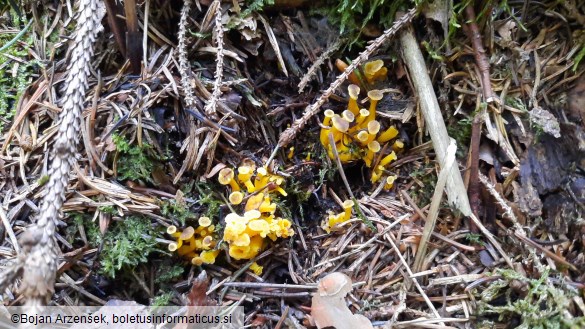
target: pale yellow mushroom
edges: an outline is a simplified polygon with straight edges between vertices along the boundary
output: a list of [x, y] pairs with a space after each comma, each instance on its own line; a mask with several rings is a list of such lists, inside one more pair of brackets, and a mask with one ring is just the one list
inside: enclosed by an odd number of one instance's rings
[[348, 93], [350, 97], [348, 104], [348, 110], [350, 111], [355, 115], [357, 115], [359, 111], [359, 107], [357, 101], [360, 92], [360, 88], [356, 85], [352, 84], [348, 86]]
[[240, 187], [234, 179], [234, 171], [230, 168], [223, 168], [219, 173], [218, 180], [220, 184], [225, 185], [230, 185], [233, 191], [240, 191]]
[[398, 131], [394, 126], [391, 126], [379, 135], [377, 139], [380, 143], [384, 143], [394, 138], [398, 135], [399, 132]]
[[367, 120], [367, 121], [371, 121], [375, 119], [376, 115], [376, 108], [378, 101], [380, 101], [383, 97], [383, 93], [379, 90], [372, 90], [368, 92], [368, 96], [370, 100], [369, 116]]

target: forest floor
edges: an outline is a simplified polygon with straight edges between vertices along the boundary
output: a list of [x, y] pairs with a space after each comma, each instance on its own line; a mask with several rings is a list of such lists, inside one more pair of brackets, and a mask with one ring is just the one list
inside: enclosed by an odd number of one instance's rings
[[[104, 0], [103, 29], [95, 43], [77, 156], [57, 233], [61, 254], [52, 305], [108, 305], [126, 300], [145, 305], [241, 305], [246, 309], [246, 324], [256, 328], [310, 328], [352, 322], [351, 313], [364, 315], [376, 328], [585, 328], [585, 219], [585, 60], [585, 3], [580, 1], [523, 1], [451, 2], [317, 1], [188, 1], [168, 0], [124, 1]], [[0, 264], [7, 266], [18, 257], [18, 238], [34, 221], [44, 190], [67, 67], [73, 55], [69, 50], [76, 24], [74, 0], [0, 4]], [[350, 312], [333, 319], [311, 312], [320, 279], [337, 271], [348, 276], [354, 284], [346, 299]], [[3, 295], [5, 306], [22, 303], [17, 283]], [[415, 71], [417, 57], [425, 69]], [[419, 46], [407, 51], [409, 39]], [[452, 149], [443, 129], [458, 148]], [[322, 301], [324, 309], [338, 307]]]

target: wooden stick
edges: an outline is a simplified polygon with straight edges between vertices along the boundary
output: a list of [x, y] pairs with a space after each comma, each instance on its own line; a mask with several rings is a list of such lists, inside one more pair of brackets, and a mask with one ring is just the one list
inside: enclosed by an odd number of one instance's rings
[[[447, 154], [447, 148], [450, 142], [450, 138], [447, 131], [431, 81], [428, 75], [426, 64], [411, 28], [409, 26], [401, 35], [400, 39], [405, 63], [408, 69], [414, 86], [415, 92], [419, 100], [421, 109], [432, 140], [433, 145], [438, 159], [440, 163], [445, 163], [445, 159]], [[466, 216], [471, 215], [471, 210], [467, 194], [458, 166], [453, 166], [450, 170], [449, 176], [447, 180], [446, 187], [449, 203]]]

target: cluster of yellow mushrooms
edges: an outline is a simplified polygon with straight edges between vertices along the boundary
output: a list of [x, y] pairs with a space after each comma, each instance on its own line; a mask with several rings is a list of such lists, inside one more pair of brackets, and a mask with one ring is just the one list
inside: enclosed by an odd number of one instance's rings
[[[276, 216], [277, 205], [272, 201], [275, 194], [286, 196], [286, 191], [282, 188], [284, 181], [283, 177], [270, 173], [266, 167], [257, 168], [253, 162], [247, 162], [235, 171], [230, 168], [223, 168], [219, 173], [218, 180], [221, 185], [230, 186], [231, 190], [229, 201], [232, 206], [243, 207], [241, 215], [236, 212], [229, 213], [225, 218], [225, 224], [223, 239], [228, 245], [230, 257], [237, 260], [254, 258], [262, 251], [266, 244], [266, 238], [274, 241], [278, 238], [288, 238], [294, 234], [290, 220]], [[176, 238], [176, 242], [170, 243], [169, 251], [177, 251], [179, 255], [192, 260], [193, 265], [213, 264], [220, 251], [215, 248], [217, 243], [213, 235], [215, 228], [208, 217], [200, 217], [198, 229], [187, 227], [180, 233], [174, 225], [168, 228], [167, 233]], [[250, 268], [257, 274], [261, 273], [262, 267], [254, 263]]]
[[[384, 97], [381, 90], [370, 90], [367, 94], [370, 103], [368, 109], [360, 107], [358, 103], [360, 88], [352, 83], [348, 88], [349, 100], [347, 108], [340, 115], [331, 110], [326, 110], [322, 128], [320, 132], [320, 140], [332, 160], [336, 159], [334, 148], [337, 152], [337, 156], [342, 163], [347, 163], [352, 161], [363, 160], [366, 166], [372, 170], [370, 180], [373, 185], [381, 181], [385, 182], [383, 188], [389, 191], [393, 186], [396, 176], [387, 174], [386, 165], [397, 159], [396, 152], [403, 149], [404, 145], [397, 137], [399, 132], [393, 125], [384, 129], [376, 118], [378, 102]], [[336, 214], [331, 211], [321, 227], [328, 233], [338, 224], [348, 221], [355, 203], [351, 200], [345, 200], [342, 206], [344, 211]], [[381, 60], [369, 62], [364, 65], [364, 75], [367, 83], [371, 84], [387, 75], [387, 71]]]
[[[226, 167], [219, 171], [218, 182], [231, 188], [229, 203], [238, 210], [226, 215], [223, 239], [228, 245], [230, 257], [237, 260], [254, 258], [262, 251], [267, 242], [267, 238], [274, 241], [278, 238], [288, 238], [294, 234], [290, 220], [275, 216], [277, 207], [272, 198], [276, 195], [287, 196], [286, 192], [283, 188], [284, 178], [269, 172], [266, 167], [258, 167], [251, 161], [247, 161], [235, 170]], [[335, 159], [334, 147], [337, 151], [337, 155], [342, 163], [363, 160], [367, 167], [372, 169], [370, 181], [374, 184], [383, 180], [385, 189], [391, 189], [397, 176], [386, 175], [386, 166], [397, 158], [395, 152], [403, 148], [403, 143], [396, 139], [399, 131], [392, 125], [383, 130], [380, 122], [376, 120], [376, 106], [383, 97], [382, 90], [372, 90], [367, 93], [370, 102], [369, 109], [359, 107], [358, 100], [360, 88], [352, 83], [347, 89], [350, 97], [347, 109], [339, 115], [330, 110], [326, 110], [320, 135], [320, 140], [331, 159]], [[167, 232], [177, 240], [169, 245], [169, 250], [191, 260], [194, 265], [213, 264], [220, 252], [217, 246], [215, 227], [209, 217], [201, 217], [198, 222], [198, 228], [188, 227], [179, 232], [175, 226], [168, 227]], [[329, 234], [337, 225], [350, 220], [355, 203], [351, 200], [347, 200], [342, 203], [343, 211], [336, 214], [331, 211], [321, 227]], [[385, 77], [388, 72], [380, 59], [364, 64], [365, 80], [369, 85]], [[254, 262], [250, 269], [259, 275], [263, 268]]]
[[[372, 90], [368, 92], [370, 103], [369, 109], [359, 108], [358, 99], [360, 88], [352, 84], [347, 88], [350, 98], [347, 109], [340, 115], [335, 113], [331, 110], [326, 110], [320, 135], [320, 141], [326, 149], [330, 158], [335, 159], [333, 144], [337, 151], [339, 159], [343, 163], [358, 160], [363, 160], [368, 168], [372, 168], [370, 181], [375, 184], [382, 179], [386, 170], [386, 166], [397, 158], [395, 151], [403, 149], [403, 143], [399, 140], [395, 140], [399, 132], [393, 125], [382, 131], [380, 122], [376, 120], [376, 106], [383, 96], [382, 92], [378, 90]], [[384, 189], [390, 189], [393, 185], [396, 176], [386, 176]]]
[[177, 242], [173, 242], [168, 245], [169, 251], [174, 252], [176, 251], [180, 256], [191, 260], [192, 264], [196, 265], [207, 264], [213, 264], [220, 251], [218, 250], [214, 250], [217, 242], [213, 236], [216, 227], [212, 223], [209, 217], [200, 217], [198, 221], [199, 226], [196, 230], [192, 226], [187, 227], [182, 231], [178, 231], [177, 227], [172, 225], [167, 228], [167, 233], [175, 238]]

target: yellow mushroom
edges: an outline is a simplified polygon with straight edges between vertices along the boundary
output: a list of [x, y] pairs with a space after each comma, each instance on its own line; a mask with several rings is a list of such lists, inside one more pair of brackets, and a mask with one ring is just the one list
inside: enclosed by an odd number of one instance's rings
[[398, 135], [398, 130], [393, 126], [391, 126], [379, 135], [377, 139], [380, 143], [384, 143], [394, 138]]
[[404, 143], [400, 140], [396, 140], [392, 146], [392, 149], [397, 152], [402, 150], [404, 147]]
[[203, 248], [208, 249], [211, 247], [212, 247], [213, 241], [213, 237], [209, 236], [206, 236], [202, 241], [201, 243]]
[[391, 153], [387, 155], [380, 161], [379, 166], [384, 167], [389, 163], [397, 159], [395, 152], [391, 152]]
[[377, 120], [373, 120], [373, 121], [368, 122], [367, 126], [368, 136], [367, 143], [369, 143], [375, 140], [376, 138], [376, 136], [380, 130], [380, 124]]
[[320, 132], [320, 138], [321, 144], [325, 146], [329, 144], [328, 137], [329, 132], [331, 131], [330, 126], [331, 128], [331, 120], [335, 115], [335, 113], [331, 110], [329, 109], [324, 112], [325, 116], [323, 121], [323, 125], [330, 128], [322, 128]]
[[393, 187], [394, 181], [396, 180], [397, 176], [388, 176], [386, 179], [385, 186], [384, 184], [384, 189], [389, 190]]
[[202, 251], [200, 256], [202, 263], [209, 264], [214, 264], [215, 260], [219, 254], [220, 251], [218, 250], [209, 250], [205, 251]]
[[202, 258], [199, 256], [197, 256], [192, 258], [191, 263], [196, 266], [200, 266], [204, 263]]
[[251, 182], [251, 178], [253, 174], [253, 170], [251, 167], [247, 166], [240, 166], [238, 169], [238, 181], [243, 184], [246, 188], [248, 193], [252, 193], [255, 191], [255, 187], [253, 183]]
[[363, 130], [359, 132], [356, 137], [363, 145], [366, 145], [368, 141], [369, 135], [367, 131], [363, 131]]
[[376, 170], [372, 171], [371, 179], [370, 180], [372, 184], [374, 184], [379, 181], [380, 177], [381, 179], [381, 174], [384, 168], [380, 169], [382, 167], [378, 166]]
[[364, 72], [367, 82], [371, 84], [377, 80], [385, 78], [387, 74], [387, 68], [384, 67], [384, 62], [381, 60], [376, 60], [368, 62], [364, 66]]
[[373, 158], [375, 153], [379, 152], [381, 148], [379, 143], [376, 141], [372, 141], [367, 144], [368, 150], [364, 159], [366, 166], [369, 167], [372, 165]]
[[344, 212], [343, 221], [346, 221], [350, 219], [352, 211], [352, 207], [353, 208], [355, 204], [354, 201], [350, 200], [345, 200], [342, 205]]
[[350, 97], [348, 104], [348, 110], [352, 112], [354, 115], [358, 115], [359, 109], [359, 107], [357, 101], [360, 92], [360, 88], [356, 85], [351, 83], [348, 87], [348, 93]]
[[268, 172], [266, 167], [261, 167], [256, 170], [257, 174], [254, 181], [255, 191], [259, 191], [265, 188], [269, 181], [270, 176], [269, 178]]
[[247, 211], [244, 214], [244, 218], [246, 219], [246, 223], [247, 223], [251, 220], [257, 219], [261, 217], [261, 212], [258, 210], [255, 209]]
[[203, 216], [199, 218], [198, 223], [201, 227], [208, 227], [210, 226], [212, 222], [210, 218], [206, 216]]
[[177, 232], [177, 227], [175, 225], [171, 225], [167, 227], [167, 234], [168, 234], [174, 237], [178, 237], [182, 234], [179, 232]]
[[249, 269], [255, 273], [255, 274], [259, 276], [261, 275], [263, 270], [263, 266], [258, 265], [256, 262], [254, 262], [250, 265]]
[[370, 111], [364, 108], [359, 111], [358, 119], [357, 117], [356, 121], [356, 125], [360, 126], [361, 129], [361, 124], [368, 118], [370, 113]]
[[276, 209], [276, 204], [271, 202], [269, 195], [265, 196], [262, 202], [259, 207], [259, 211], [262, 213], [274, 213]]
[[229, 202], [234, 205], [238, 205], [243, 201], [244, 195], [242, 192], [238, 191], [233, 191], [229, 196]]
[[331, 131], [333, 134], [333, 138], [335, 142], [336, 142], [340, 141], [344, 134], [348, 131], [349, 127], [349, 122], [343, 118], [342, 118], [338, 116], [334, 116], [332, 119], [333, 129], [332, 127]]
[[179, 247], [178, 243], [174, 242], [170, 242], [168, 246], [168, 250], [171, 252], [175, 252]]
[[240, 187], [234, 179], [234, 171], [230, 168], [223, 168], [219, 173], [218, 180], [220, 184], [225, 185], [230, 185], [233, 191], [240, 191]]
[[264, 193], [258, 193], [258, 194], [250, 196], [247, 201], [245, 207], [245, 211], [256, 210], [258, 209], [263, 201], [264, 195]]
[[355, 120], [355, 116], [351, 111], [347, 110], [346, 110], [342, 112], [342, 117], [347, 121], [350, 123], [354, 121]]
[[368, 96], [370, 100], [369, 116], [367, 120], [367, 121], [371, 121], [375, 119], [376, 115], [376, 108], [378, 101], [380, 101], [383, 97], [383, 93], [379, 90], [372, 90], [368, 92]]

